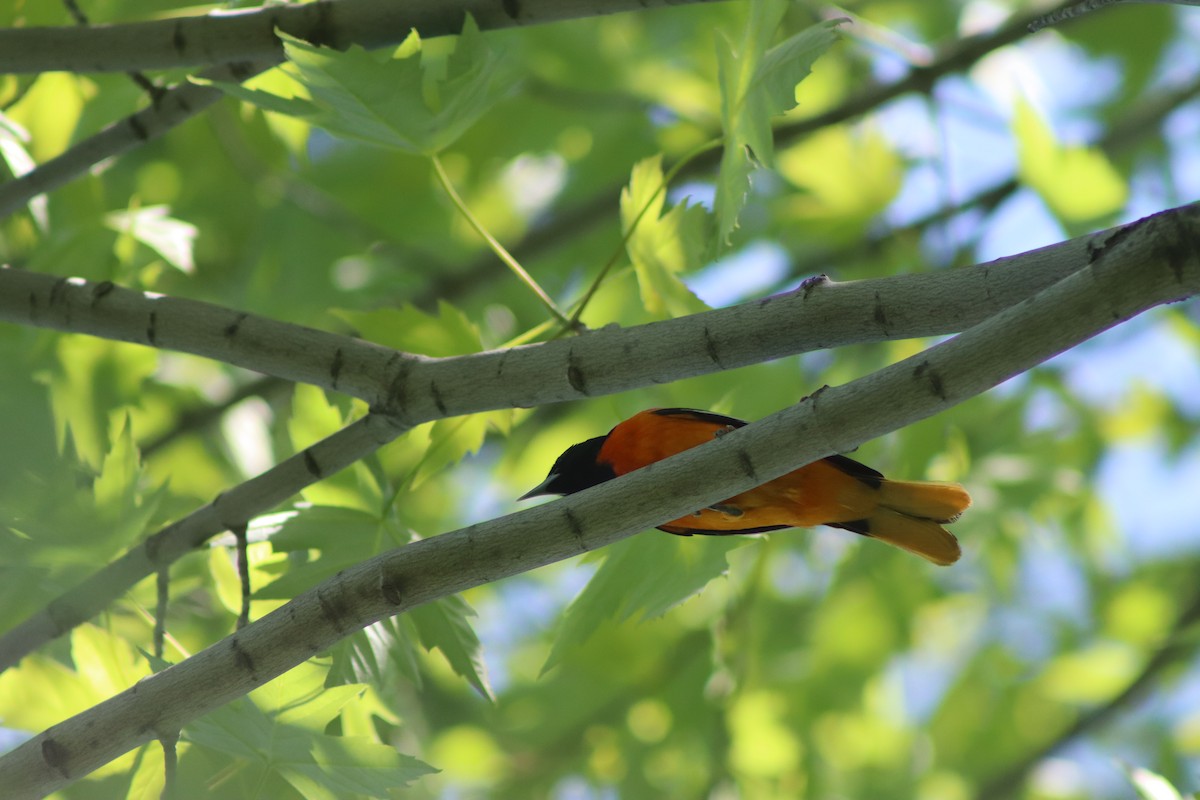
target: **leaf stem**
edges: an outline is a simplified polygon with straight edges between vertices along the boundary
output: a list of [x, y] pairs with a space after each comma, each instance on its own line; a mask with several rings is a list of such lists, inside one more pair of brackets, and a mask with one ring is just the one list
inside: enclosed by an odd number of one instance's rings
[[485, 241], [492, 250], [500, 259], [539, 299], [556, 319], [566, 327], [579, 331], [581, 326], [577, 318], [568, 318], [534, 279], [504, 247], [486, 229], [472, 213], [454, 187], [437, 153], [429, 156], [440, 183], [458, 210], [473, 228]]
[[722, 145], [724, 139], [719, 137], [700, 144], [685, 154], [664, 176], [662, 184], [646, 202], [632, 222], [614, 251], [590, 285], [571, 316], [567, 327], [578, 328], [581, 315], [598, 290], [600, 286], [620, 257], [640, 222], [650, 208], [665, 191], [677, 174], [690, 162], [699, 156]]

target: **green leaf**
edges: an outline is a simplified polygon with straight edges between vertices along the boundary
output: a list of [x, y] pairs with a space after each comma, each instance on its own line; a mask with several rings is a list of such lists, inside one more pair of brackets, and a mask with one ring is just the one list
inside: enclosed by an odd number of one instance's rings
[[703, 232], [707, 215], [700, 206], [687, 206], [686, 201], [662, 214], [666, 196], [660, 155], [641, 160], [633, 169], [629, 186], [621, 191], [620, 210], [623, 231], [628, 234], [633, 229], [626, 242], [626, 248], [637, 274], [643, 306], [651, 313], [680, 316], [704, 310], [708, 307], [695, 296], [677, 276], [681, 272], [700, 265], [704, 246]]
[[375, 555], [385, 549], [405, 543], [408, 539], [376, 516], [359, 509], [340, 506], [309, 506], [284, 519], [269, 539], [275, 552], [305, 554], [316, 549], [317, 555], [306, 560], [289, 560], [286, 571], [276, 579], [254, 592], [254, 599], [289, 599], [331, 577], [338, 572]]
[[437, 649], [441, 651], [455, 672], [466, 679], [479, 693], [490, 700], [494, 700], [482, 655], [482, 647], [468, 619], [476, 614], [461, 596], [452, 596], [418, 606], [408, 613], [416, 628], [422, 645], [429, 650]]
[[67, 430], [71, 432], [80, 456], [85, 462], [98, 468], [110, 443], [110, 413], [136, 404], [140, 398], [144, 383], [154, 372], [158, 365], [158, 353], [151, 348], [131, 347], [122, 343], [81, 336], [64, 336], [57, 339], [58, 364], [50, 379], [52, 402], [61, 444]]
[[1123, 765], [1124, 770], [1141, 800], [1183, 800], [1182, 795], [1165, 777], [1144, 768], [1127, 765]]
[[661, 615], [700, 591], [712, 580], [726, 573], [728, 566], [727, 553], [753, 541], [740, 537], [680, 537], [657, 532], [629, 538], [606, 549], [606, 560], [565, 613], [550, 654], [542, 668], [543, 675], [559, 662], [566, 651], [585, 642], [596, 628], [607, 620], [626, 621], [636, 614], [641, 619], [650, 619]]
[[510, 61], [492, 50], [469, 14], [453, 54], [444, 60], [429, 56], [415, 31], [393, 54], [373, 54], [355, 45], [344, 51], [316, 46], [281, 33], [288, 62], [288, 74], [307, 91], [310, 98], [288, 97], [231, 84], [218, 84], [223, 91], [267, 110], [296, 117], [343, 137], [416, 154], [431, 155], [448, 147], [516, 85], [516, 75]]
[[[291, 759], [284, 763], [276, 762], [283, 777], [306, 797], [328, 797], [332, 800], [354, 795], [384, 798], [394, 797], [393, 790], [405, 787], [422, 777], [439, 771], [413, 757], [397, 753], [395, 749], [363, 737], [311, 735], [281, 742], [281, 751], [290, 753]], [[318, 789], [326, 790], [329, 794], [315, 794]]]
[[416, 490], [427, 480], [459, 462], [468, 455], [477, 453], [482, 446], [487, 432], [493, 423], [502, 428], [505, 420], [511, 419], [512, 411], [507, 410], [470, 415], [433, 422], [429, 429], [429, 443], [412, 476], [409, 491]]
[[1053, 213], [1066, 223], [1086, 223], [1119, 212], [1128, 198], [1128, 185], [1102, 152], [1095, 147], [1063, 145], [1055, 139], [1052, 131], [1028, 102], [1020, 101], [1016, 107], [1012, 130], [1018, 142], [1019, 173], [1022, 181], [1036, 191]]
[[183, 736], [194, 745], [225, 753], [275, 771], [306, 797], [341, 797], [353, 794], [390, 798], [389, 792], [435, 770], [420, 761], [397, 753], [393, 748], [359, 737], [328, 736], [323, 731], [344, 705], [365, 689], [360, 686], [323, 687], [324, 670], [307, 663], [280, 677], [247, 697], [229, 704], [189, 724]]
[[[33, 732], [39, 731], [120, 693], [151, 673], [147, 664], [126, 640], [88, 622], [73, 629], [69, 638], [73, 669], [54, 659], [43, 655], [30, 656], [0, 674], [0, 715], [6, 727]], [[33, 696], [41, 698], [35, 703], [28, 701]]]
[[168, 206], [159, 205], [108, 213], [104, 220], [108, 227], [131, 238], [155, 251], [169, 264], [182, 272], [190, 274], [194, 270], [193, 247], [198, 231], [195, 225], [170, 217]]
[[417, 653], [418, 647], [410, 625], [403, 624], [403, 618], [395, 617], [382, 620], [355, 633], [340, 642], [332, 649], [333, 663], [330, 672], [330, 682], [365, 683], [381, 686], [388, 677], [388, 668], [393, 667], [419, 691], [422, 685], [422, 678]]
[[140, 453], [134, 441], [130, 418], [126, 414], [114, 432], [111, 448], [105, 455], [98, 475], [93, 485], [95, 501], [95, 518], [116, 541], [125, 542], [132, 541], [144, 535], [165, 494], [165, 489], [143, 492], [143, 472]]
[[859, 238], [897, 196], [903, 184], [905, 163], [882, 132], [861, 125], [828, 127], [803, 139], [780, 153], [778, 161], [779, 174], [801, 190], [788, 198], [786, 208], [790, 216], [826, 238], [849, 242]]
[[721, 110], [725, 141], [714, 204], [720, 245], [725, 244], [734, 230], [749, 188], [749, 175], [756, 165], [774, 166], [774, 151], [771, 118], [789, 111], [796, 105], [795, 88], [809, 74], [812, 65], [836, 40], [836, 27], [843, 22], [835, 19], [811, 27], [766, 50], [787, 6], [782, 0], [762, 0], [753, 4], [749, 21], [739, 50], [721, 36], [717, 40], [718, 73], [721, 92]]
[[395, 309], [387, 308], [364, 312], [344, 310], [336, 311], [337, 316], [352, 326], [364, 339], [399, 350], [437, 357], [460, 355], [482, 351], [482, 341], [478, 327], [461, 311], [447, 302], [439, 301], [437, 317], [408, 304]]

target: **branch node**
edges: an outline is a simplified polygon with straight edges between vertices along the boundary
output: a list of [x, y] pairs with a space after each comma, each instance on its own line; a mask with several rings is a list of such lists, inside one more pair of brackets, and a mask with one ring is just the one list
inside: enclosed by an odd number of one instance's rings
[[587, 382], [582, 368], [572, 349], [568, 354], [567, 378], [568, 382], [573, 389], [583, 395], [587, 395]]
[[922, 378], [928, 382], [933, 392], [933, 394], [943, 401], [947, 401], [947, 396], [943, 380], [939, 372], [933, 368], [928, 360], [923, 360], [914, 370], [913, 375], [917, 378]]
[[386, 602], [395, 607], [399, 607], [403, 604], [404, 596], [404, 581], [396, 574], [385, 566], [380, 575], [380, 592]]
[[802, 293], [805, 300], [809, 298], [813, 291], [832, 283], [827, 274], [822, 273], [817, 275], [809, 277], [803, 280], [796, 290]]
[[43, 741], [41, 746], [42, 756], [47, 765], [63, 778], [69, 780], [71, 776], [68, 767], [69, 753], [66, 747], [53, 738], [48, 737]]

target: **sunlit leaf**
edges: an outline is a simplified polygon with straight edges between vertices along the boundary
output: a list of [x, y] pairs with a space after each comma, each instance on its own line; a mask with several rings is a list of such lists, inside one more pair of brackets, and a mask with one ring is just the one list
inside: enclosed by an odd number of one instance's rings
[[157, 252], [167, 263], [185, 273], [191, 273], [194, 268], [193, 249], [198, 230], [194, 225], [169, 216], [169, 208], [165, 206], [150, 206], [109, 213], [106, 218], [106, 224], [115, 231], [126, 235]]
[[317, 46], [282, 34], [289, 63], [295, 71], [290, 73], [307, 91], [309, 98], [287, 97], [224, 83], [219, 86], [228, 93], [273, 112], [295, 116], [338, 135], [371, 144], [426, 155], [436, 154], [454, 142], [497, 102], [514, 88], [516, 77], [511, 62], [497, 53], [480, 33], [472, 17], [468, 14], [454, 53], [444, 60], [427, 58], [416, 31], [394, 54], [368, 52], [355, 45], [343, 51]]
[[632, 618], [647, 619], [660, 615], [697, 593], [713, 579], [725, 574], [728, 567], [727, 555], [730, 551], [746, 545], [750, 540], [739, 537], [704, 538], [675, 536], [654, 532], [625, 540], [608, 548], [604, 563], [567, 610], [554, 642], [553, 648], [542, 669], [543, 673], [555, 666], [567, 651], [585, 641], [600, 624], [608, 619], [622, 622]]
[[439, 649], [455, 672], [465, 678], [480, 694], [489, 699], [494, 699], [488, 680], [480, 642], [470, 622], [470, 618], [476, 616], [474, 611], [459, 595], [452, 596], [421, 605], [413, 609], [410, 614], [423, 646], [430, 650]]
[[797, 34], [768, 50], [771, 39], [787, 7], [783, 0], [761, 0], [752, 4], [750, 18], [742, 40], [737, 48], [721, 35], [717, 36], [717, 52], [722, 99], [721, 108], [725, 142], [714, 204], [716, 213], [719, 242], [726, 243], [735, 228], [749, 188], [749, 175], [757, 165], [774, 166], [774, 148], [771, 119], [796, 106], [795, 88], [809, 73], [812, 65], [836, 40], [835, 30], [841, 21], [825, 22]]
[[686, 200], [662, 214], [666, 196], [660, 155], [644, 160], [635, 165], [629, 186], [622, 190], [620, 207], [623, 231], [633, 230], [626, 243], [626, 248], [637, 274], [643, 305], [650, 313], [680, 316], [707, 308], [677, 277], [681, 272], [699, 266], [706, 246], [703, 233], [707, 215], [701, 207], [687, 205]]
[[1017, 140], [1021, 180], [1036, 191], [1056, 215], [1068, 222], [1085, 222], [1118, 212], [1128, 197], [1128, 185], [1099, 149], [1059, 143], [1048, 126], [1028, 102], [1019, 102], [1015, 108], [1014, 133]]
[[1125, 771], [1138, 794], [1140, 800], [1183, 800], [1182, 794], [1164, 777], [1150, 770], [1140, 767], [1125, 766]]

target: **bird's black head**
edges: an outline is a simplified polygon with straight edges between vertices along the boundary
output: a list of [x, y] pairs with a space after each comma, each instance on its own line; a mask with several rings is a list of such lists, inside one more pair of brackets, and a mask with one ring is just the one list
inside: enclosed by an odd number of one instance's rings
[[575, 493], [617, 477], [611, 465], [598, 460], [600, 451], [607, 437], [600, 436], [572, 446], [563, 452], [555, 462], [546, 479], [536, 487], [518, 499], [522, 500], [536, 496], [553, 494], [564, 495]]

